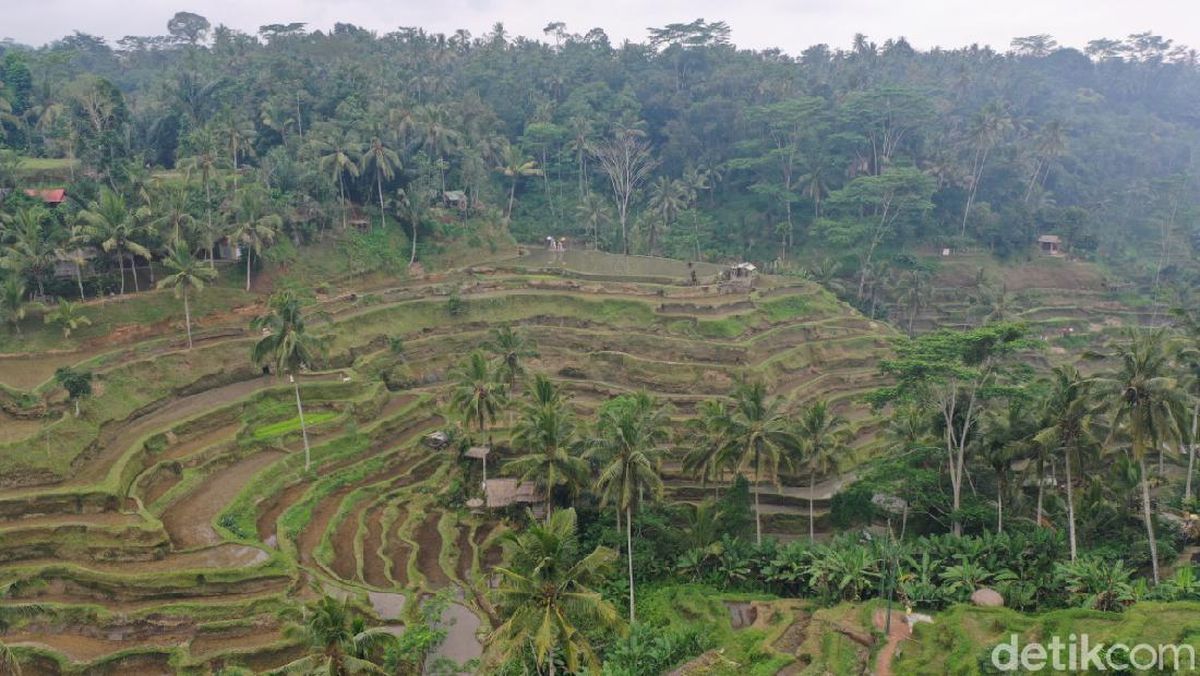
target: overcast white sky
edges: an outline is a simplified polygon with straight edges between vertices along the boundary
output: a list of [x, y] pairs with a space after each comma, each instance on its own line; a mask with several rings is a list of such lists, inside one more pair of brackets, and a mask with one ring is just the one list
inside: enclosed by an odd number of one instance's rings
[[116, 39], [126, 35], [164, 35], [166, 22], [175, 11], [186, 10], [204, 15], [215, 25], [222, 23], [253, 34], [263, 23], [307, 22], [312, 29], [326, 29], [339, 20], [382, 32], [404, 25], [449, 33], [461, 27], [479, 35], [501, 20], [511, 33], [542, 38], [542, 28], [550, 21], [565, 21], [570, 32], [584, 32], [593, 27], [603, 28], [614, 42], [644, 39], [647, 27], [701, 18], [729, 22], [737, 46], [756, 48], [776, 47], [793, 54], [816, 42], [847, 47], [854, 33], [863, 32], [878, 43], [889, 37], [904, 36], [917, 48], [956, 47], [978, 42], [1005, 49], [1012, 37], [1049, 32], [1065, 45], [1082, 46], [1095, 37], [1120, 37], [1147, 29], [1200, 49], [1200, 0], [824, 0], [457, 0], [0, 0], [0, 36], [36, 46], [78, 30]]

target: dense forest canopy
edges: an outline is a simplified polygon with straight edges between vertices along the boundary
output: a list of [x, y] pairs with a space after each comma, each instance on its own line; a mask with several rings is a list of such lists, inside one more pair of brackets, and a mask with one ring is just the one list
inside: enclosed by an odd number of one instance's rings
[[[42, 48], [3, 47], [3, 144], [25, 156], [78, 158], [92, 183], [76, 190], [75, 202], [85, 206], [102, 184], [128, 192], [150, 169], [239, 170], [293, 215], [283, 227], [304, 231], [340, 219], [337, 211], [314, 208], [341, 198], [405, 221], [424, 194], [463, 190], [469, 208], [510, 217], [513, 234], [530, 242], [552, 232], [615, 249], [689, 257], [746, 257], [766, 262], [819, 248], [888, 249], [900, 241], [931, 246], [982, 246], [1001, 255], [1023, 254], [1040, 233], [1059, 233], [1075, 254], [1124, 261], [1161, 249], [1177, 255], [1196, 238], [1194, 156], [1200, 137], [1200, 80], [1196, 52], [1149, 33], [1091, 41], [1085, 51], [1059, 47], [1047, 34], [1016, 39], [1007, 53], [980, 46], [919, 52], [901, 38], [878, 44], [859, 34], [849, 51], [815, 45], [798, 54], [742, 50], [730, 43], [728, 25], [701, 20], [650, 29], [647, 42], [613, 45], [601, 29], [572, 34], [561, 22], [547, 25], [545, 42], [510, 37], [500, 24], [484, 36], [431, 34], [409, 27], [382, 35], [343, 23], [324, 34], [299, 23], [265, 25], [252, 36], [180, 12], [162, 36], [128, 36], [113, 44], [79, 31]], [[15, 186], [14, 157], [8, 157], [0, 181]], [[866, 253], [845, 261], [856, 272], [872, 263]], [[614, 174], [632, 168], [625, 196]]]

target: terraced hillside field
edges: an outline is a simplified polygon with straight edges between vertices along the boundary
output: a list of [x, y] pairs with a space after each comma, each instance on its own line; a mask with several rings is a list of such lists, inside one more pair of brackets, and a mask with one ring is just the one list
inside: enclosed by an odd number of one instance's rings
[[[825, 397], [856, 424], [859, 455], [871, 453], [873, 429], [859, 396], [879, 384], [875, 362], [888, 350], [891, 328], [865, 320], [816, 286], [801, 281], [763, 278], [752, 293], [723, 294], [704, 282], [713, 271], [703, 268], [693, 284], [688, 270], [642, 258], [635, 269], [596, 270], [596, 260], [543, 260], [532, 256], [376, 289], [344, 289], [318, 299], [328, 318], [315, 328], [329, 337], [328, 363], [300, 378], [312, 448], [312, 470], [306, 472], [291, 386], [251, 365], [248, 320], [259, 307], [205, 318], [194, 349], [185, 350], [178, 335], [147, 335], [109, 342], [105, 350], [0, 356], [0, 591], [3, 595], [3, 642], [16, 648], [27, 673], [201, 673], [236, 664], [261, 672], [286, 664], [306, 650], [285, 628], [300, 621], [301, 604], [322, 593], [355, 598], [383, 625], [401, 627], [405, 608], [438, 591], [448, 595], [450, 635], [441, 651], [460, 664], [483, 656], [483, 640], [494, 620], [487, 598], [489, 570], [500, 562], [499, 536], [512, 526], [499, 515], [469, 511], [464, 502], [477, 494], [477, 469], [454, 452], [433, 450], [422, 442], [428, 433], [458, 424], [446, 407], [449, 370], [501, 323], [518, 327], [537, 344], [539, 355], [526, 365], [563, 383], [583, 413], [615, 394], [644, 388], [669, 401], [680, 419], [693, 414], [698, 401], [726, 395], [739, 377], [760, 377], [792, 406]], [[806, 531], [808, 489], [787, 478], [781, 487], [762, 487], [766, 530], [784, 537]], [[79, 362], [96, 372], [96, 391], [78, 418], [50, 379], [56, 366]], [[698, 501], [709, 491], [671, 462], [665, 469], [673, 499]], [[817, 485], [818, 508], [851, 473], [844, 472]], [[503, 420], [493, 431], [502, 472], [507, 434]]]

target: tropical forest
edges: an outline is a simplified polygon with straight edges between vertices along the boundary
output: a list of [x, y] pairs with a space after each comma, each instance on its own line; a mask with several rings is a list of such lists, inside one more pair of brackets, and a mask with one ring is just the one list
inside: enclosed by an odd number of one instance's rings
[[[1122, 673], [1189, 673], [1200, 649], [1200, 261], [1200, 52], [1159, 33], [1131, 31], [1068, 47], [1046, 32], [998, 44], [916, 49], [903, 37], [855, 35], [843, 45], [750, 50], [733, 42], [738, 9], [727, 18], [650, 26], [633, 40], [554, 20], [532, 38], [497, 23], [485, 32], [280, 23], [243, 31], [195, 12], [176, 12], [157, 34], [112, 38], [77, 30], [41, 45], [0, 41], [0, 674], [389, 674], [606, 675], [990, 674], [1016, 670], [1031, 648], [1086, 638]], [[1102, 662], [1052, 663], [1042, 648], [1045, 669], [1100, 673]]]

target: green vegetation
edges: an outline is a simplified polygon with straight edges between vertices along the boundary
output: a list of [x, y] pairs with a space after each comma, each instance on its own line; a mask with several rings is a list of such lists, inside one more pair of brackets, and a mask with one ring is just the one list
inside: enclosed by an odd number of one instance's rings
[[[1194, 57], [1151, 33], [1059, 49], [1048, 36], [1019, 37], [1005, 54], [981, 47], [918, 52], [902, 39], [790, 55], [733, 49], [726, 24], [701, 21], [652, 29], [644, 45], [548, 26], [555, 45], [509, 38], [501, 24], [483, 37], [271, 24], [252, 37], [180, 11], [162, 36], [106, 41], [80, 32], [39, 49], [0, 43], [0, 665], [53, 673], [270, 672], [709, 674], [986, 672], [985, 654], [1010, 631], [1029, 637], [1077, 632], [1197, 644], [1195, 457], [1200, 409], [1196, 180], [1186, 165], [1200, 138], [1189, 103], [1200, 89]], [[875, 618], [885, 607], [933, 613], [895, 658]], [[1007, 609], [966, 606], [990, 590]]]

